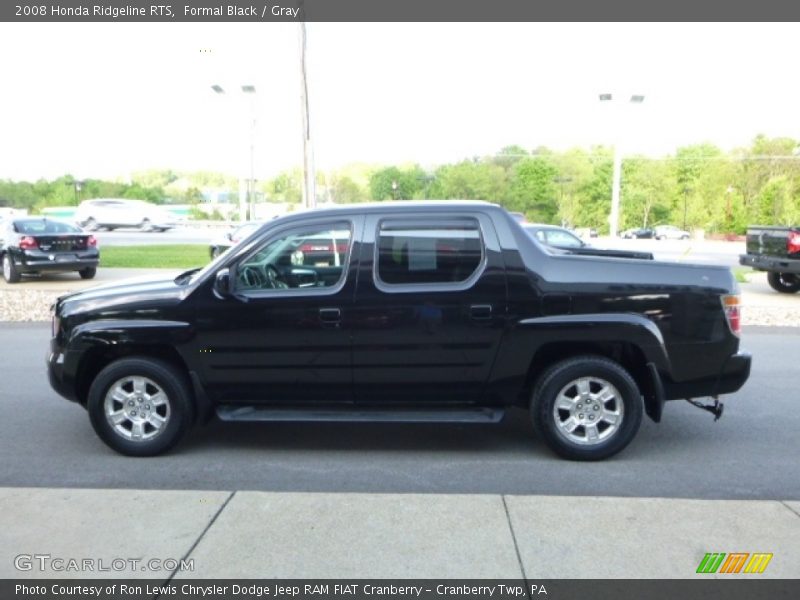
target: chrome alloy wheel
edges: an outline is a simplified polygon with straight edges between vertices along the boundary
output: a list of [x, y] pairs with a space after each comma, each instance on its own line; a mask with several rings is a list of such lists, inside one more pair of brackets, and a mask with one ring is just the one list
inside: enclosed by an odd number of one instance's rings
[[159, 385], [149, 378], [138, 376], [128, 376], [114, 382], [109, 388], [104, 399], [104, 410], [107, 421], [114, 431], [123, 438], [135, 442], [151, 441], [165, 430], [171, 415], [169, 398]]
[[581, 377], [570, 382], [560, 390], [553, 407], [553, 415], [558, 433], [572, 443], [587, 446], [599, 444], [609, 439], [620, 429], [624, 416], [624, 406], [620, 392], [608, 381], [598, 377]]

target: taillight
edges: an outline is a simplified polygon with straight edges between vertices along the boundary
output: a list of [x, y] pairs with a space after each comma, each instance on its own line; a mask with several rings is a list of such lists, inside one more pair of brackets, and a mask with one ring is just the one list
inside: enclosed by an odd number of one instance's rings
[[741, 312], [740, 295], [723, 295], [721, 298], [723, 308], [728, 325], [732, 333], [738, 337], [741, 333]]
[[19, 242], [19, 249], [34, 249], [38, 247], [38, 244], [35, 238], [31, 236], [23, 236]]
[[87, 246], [89, 247], [93, 247], [97, 246], [97, 239], [92, 235], [90, 235], [87, 239]]
[[800, 252], [800, 232], [790, 231], [787, 241], [787, 253], [791, 254]]

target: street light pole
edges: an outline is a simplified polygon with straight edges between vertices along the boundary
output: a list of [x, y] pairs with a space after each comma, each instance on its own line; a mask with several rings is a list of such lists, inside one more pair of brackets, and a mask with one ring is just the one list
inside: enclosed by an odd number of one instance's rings
[[[246, 198], [242, 198], [243, 193], [240, 179], [240, 193], [239, 206], [240, 220], [243, 221], [250, 219], [254, 219], [255, 205], [255, 192], [254, 165], [255, 143], [256, 112], [255, 98], [256, 88], [252, 85], [246, 84], [241, 86], [241, 90], [243, 94], [250, 96], [249, 150], [249, 178], [244, 193]], [[217, 95], [224, 95], [225, 91], [223, 87], [215, 83], [211, 88]]]
[[255, 220], [255, 189], [254, 166], [255, 132], [256, 127], [255, 104], [255, 86], [251, 85], [241, 85], [242, 92], [250, 96], [250, 151], [249, 160], [250, 164], [248, 190], [248, 198], [249, 220]]
[[309, 110], [306, 53], [306, 25], [304, 19], [300, 24], [300, 57], [301, 79], [301, 103], [303, 134], [304, 168], [304, 200], [306, 208], [316, 208], [315, 172]]
[[[618, 133], [614, 145], [612, 183], [611, 206], [609, 218], [610, 232], [610, 236], [613, 238], [617, 237], [618, 231], [620, 207], [621, 180], [622, 160], [619, 137]], [[644, 95], [632, 95], [630, 99], [630, 103], [641, 104], [644, 100]], [[613, 98], [612, 94], [600, 94], [599, 98], [601, 102], [611, 102]]]

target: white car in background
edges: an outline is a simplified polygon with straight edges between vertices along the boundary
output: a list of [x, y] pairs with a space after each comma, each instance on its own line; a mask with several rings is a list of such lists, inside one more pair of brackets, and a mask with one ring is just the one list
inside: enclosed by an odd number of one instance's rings
[[689, 232], [672, 225], [659, 225], [654, 228], [654, 233], [653, 237], [658, 240], [670, 239], [687, 240], [691, 237]]
[[83, 201], [78, 207], [74, 218], [81, 226], [90, 231], [104, 228], [110, 231], [117, 228], [137, 228], [143, 231], [163, 231], [175, 227], [175, 217], [162, 207], [145, 201], [137, 200], [101, 198]]

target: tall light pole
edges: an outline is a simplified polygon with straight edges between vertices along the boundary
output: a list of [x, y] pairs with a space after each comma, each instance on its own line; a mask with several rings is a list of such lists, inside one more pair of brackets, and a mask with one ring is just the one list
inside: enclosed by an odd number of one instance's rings
[[[622, 158], [620, 146], [619, 134], [618, 133], [614, 145], [613, 165], [612, 188], [611, 207], [609, 219], [610, 225], [610, 236], [613, 238], [617, 237], [619, 220], [621, 180]], [[644, 100], [644, 95], [631, 95], [629, 102], [635, 104], [641, 104]], [[608, 93], [598, 95], [601, 102], [611, 102], [613, 98], [612, 94]]]
[[301, 79], [301, 103], [303, 134], [304, 168], [304, 203], [307, 208], [316, 208], [315, 172], [309, 110], [309, 99], [307, 77], [306, 46], [306, 25], [304, 19], [300, 23], [300, 57]]
[[255, 109], [256, 105], [255, 103], [256, 93], [255, 86], [251, 85], [241, 85], [241, 91], [250, 97], [250, 132], [249, 176], [248, 195], [249, 219], [254, 221], [255, 217], [255, 188], [254, 165], [255, 137], [256, 122]]
[[[255, 189], [254, 166], [255, 144], [256, 114], [256, 105], [255, 100], [256, 89], [254, 85], [246, 84], [241, 86], [242, 93], [250, 97], [249, 145], [249, 177], [246, 187], [246, 200], [241, 199], [241, 186], [240, 189], [240, 220], [244, 221], [250, 219], [254, 219], [255, 201]], [[215, 83], [211, 88], [217, 95], [225, 95], [225, 91], [223, 87]]]

